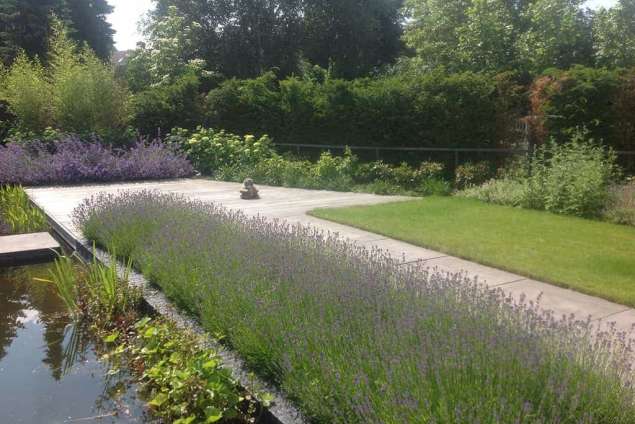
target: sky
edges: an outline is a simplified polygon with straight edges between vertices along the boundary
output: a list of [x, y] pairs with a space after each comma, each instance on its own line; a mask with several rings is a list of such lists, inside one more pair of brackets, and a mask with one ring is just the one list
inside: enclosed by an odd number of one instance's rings
[[138, 22], [143, 16], [152, 6], [152, 0], [108, 0], [108, 3], [115, 8], [113, 13], [107, 17], [116, 32], [114, 37], [117, 50], [127, 50], [135, 48], [137, 42], [142, 40], [142, 36], [138, 31]]
[[[126, 50], [135, 48], [137, 42], [143, 38], [138, 31], [138, 23], [141, 18], [152, 6], [152, 0], [107, 0], [116, 9], [108, 18], [116, 32], [115, 37], [115, 42], [117, 50]], [[610, 7], [615, 4], [617, 0], [588, 0], [587, 6], [593, 8], [606, 7]]]

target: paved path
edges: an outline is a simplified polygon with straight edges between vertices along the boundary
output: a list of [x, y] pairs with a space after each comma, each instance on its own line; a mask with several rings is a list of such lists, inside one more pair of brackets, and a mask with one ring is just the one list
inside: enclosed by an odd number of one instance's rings
[[615, 322], [620, 330], [630, 330], [635, 324], [635, 309], [601, 299], [558, 287], [511, 273], [485, 266], [358, 229], [308, 216], [307, 212], [315, 208], [373, 204], [405, 200], [410, 198], [395, 196], [380, 196], [368, 194], [309, 190], [259, 186], [262, 199], [255, 201], [239, 200], [240, 184], [212, 181], [204, 179], [183, 179], [174, 181], [42, 188], [27, 189], [29, 196], [50, 216], [72, 233], [78, 240], [82, 239], [80, 232], [72, 225], [71, 212], [82, 200], [100, 192], [115, 192], [123, 190], [133, 190], [152, 189], [183, 194], [191, 198], [222, 204], [229, 208], [240, 209], [249, 215], [260, 215], [271, 218], [279, 218], [310, 225], [337, 233], [367, 247], [375, 246], [388, 251], [405, 263], [420, 261], [444, 271], [456, 272], [463, 271], [478, 278], [489, 286], [499, 288], [517, 298], [524, 294], [533, 300], [542, 294], [541, 305], [559, 315], [573, 314], [582, 319], [589, 317], [606, 322]]

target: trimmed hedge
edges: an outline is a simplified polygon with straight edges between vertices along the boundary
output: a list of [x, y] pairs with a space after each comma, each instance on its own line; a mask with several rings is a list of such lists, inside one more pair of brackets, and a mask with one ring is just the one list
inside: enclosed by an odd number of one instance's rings
[[351, 145], [446, 146], [494, 146], [505, 140], [506, 132], [498, 123], [517, 113], [516, 102], [510, 102], [507, 95], [513, 84], [509, 84], [510, 75], [495, 79], [490, 75], [473, 73], [447, 74], [440, 70], [416, 77], [396, 76], [348, 81], [328, 78], [323, 82], [310, 81], [292, 77], [278, 82], [273, 72], [251, 80], [227, 80], [207, 95], [205, 109], [205, 126], [220, 128], [236, 133], [269, 134], [278, 143], [341, 144]]
[[614, 70], [590, 68], [577, 66], [567, 70], [551, 70], [535, 80], [532, 86], [530, 95], [533, 132], [539, 144], [553, 138], [558, 142], [567, 142], [576, 128], [587, 128], [589, 136], [617, 150], [635, 150], [635, 86], [635, 70], [613, 69]]

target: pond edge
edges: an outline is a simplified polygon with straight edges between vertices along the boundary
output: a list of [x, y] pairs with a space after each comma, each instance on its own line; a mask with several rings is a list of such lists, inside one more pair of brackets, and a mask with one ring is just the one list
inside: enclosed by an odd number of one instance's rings
[[[203, 337], [209, 347], [215, 350], [222, 359], [222, 366], [230, 371], [233, 378], [257, 400], [256, 392], [266, 392], [272, 395], [273, 399], [271, 406], [262, 410], [262, 414], [257, 422], [264, 424], [305, 424], [309, 422], [303, 415], [284, 395], [280, 390], [251, 373], [242, 358], [235, 352], [222, 345], [211, 337], [200, 325], [197, 321], [183, 313], [166, 297], [164, 293], [152, 285], [144, 276], [133, 269], [129, 276], [129, 284], [141, 290], [144, 302], [151, 311], [161, 316], [171, 319], [180, 328], [187, 329]], [[64, 225], [59, 223], [51, 216], [36, 201], [29, 197], [30, 202], [36, 207], [42, 211], [50, 225], [53, 233], [68, 247], [79, 255], [83, 259], [87, 261], [97, 260], [106, 266], [110, 266], [114, 260], [117, 264], [118, 273], [122, 278], [126, 267], [102, 249], [90, 247], [87, 240], [78, 240]]]

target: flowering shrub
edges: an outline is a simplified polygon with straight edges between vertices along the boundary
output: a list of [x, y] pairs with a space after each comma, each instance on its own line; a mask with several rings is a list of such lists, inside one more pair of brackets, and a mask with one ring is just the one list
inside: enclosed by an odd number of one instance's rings
[[187, 155], [198, 170], [204, 174], [213, 175], [223, 167], [241, 167], [252, 166], [260, 161], [272, 156], [274, 152], [271, 146], [271, 139], [266, 135], [258, 139], [250, 134], [243, 137], [220, 130], [208, 129], [199, 126], [192, 135], [187, 130], [179, 128], [174, 129], [168, 137], [169, 142], [176, 143]]
[[128, 180], [174, 178], [193, 175], [193, 169], [189, 162], [172, 148], [157, 141], [150, 143], [139, 141], [129, 150], [117, 150], [98, 142], [86, 142], [76, 138], [70, 137], [54, 143], [46, 143], [35, 141], [22, 143], [13, 141], [5, 146], [0, 146], [0, 184], [40, 185], [45, 184], [65, 184], [85, 182], [106, 182]]
[[259, 184], [315, 189], [346, 190], [365, 188], [366, 190], [383, 194], [409, 191], [427, 194], [447, 194], [451, 188], [442, 181], [443, 165], [435, 162], [422, 162], [418, 169], [405, 163], [395, 166], [380, 161], [364, 164], [359, 163], [358, 158], [348, 148], [342, 156], [337, 156], [328, 151], [322, 153], [317, 161], [313, 162], [280, 155], [273, 150], [272, 140], [266, 135], [258, 139], [252, 135], [240, 136], [223, 131], [199, 127], [192, 135], [187, 129], [174, 128], [166, 140], [185, 153], [200, 172], [221, 180], [241, 182], [249, 177]]
[[236, 349], [256, 372], [278, 384], [317, 423], [517, 422], [630, 422], [635, 414], [634, 376], [629, 367], [634, 343], [614, 330], [596, 333], [590, 320], [581, 322], [569, 317], [557, 318], [532, 303], [518, 302], [463, 277], [424, 270], [421, 266], [402, 266], [381, 251], [364, 249], [333, 234], [325, 234], [311, 228], [242, 215], [213, 204], [191, 201], [176, 195], [147, 192], [104, 194], [84, 202], [74, 213], [74, 220], [86, 237], [127, 256], [152, 281], [160, 285], [167, 295], [196, 315], [211, 333], [220, 336]]

